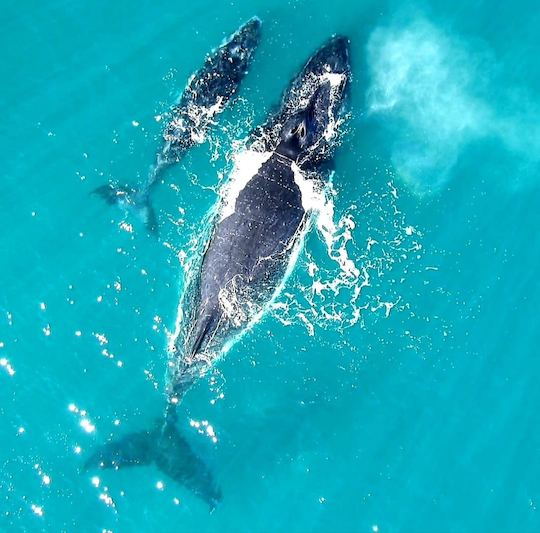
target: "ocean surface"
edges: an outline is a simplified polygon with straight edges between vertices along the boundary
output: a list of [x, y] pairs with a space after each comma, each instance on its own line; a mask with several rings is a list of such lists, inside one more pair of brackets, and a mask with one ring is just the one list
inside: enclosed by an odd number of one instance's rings
[[[108, 2], [2, 1], [0, 80], [2, 190], [0, 205], [0, 531], [36, 531], [425, 532], [540, 532], [540, 345], [538, 268], [540, 264], [540, 12], [535, 1], [288, 1]], [[179, 411], [179, 429], [211, 469], [221, 488], [224, 500], [211, 514], [206, 503], [152, 466], [120, 470], [84, 471], [84, 460], [103, 441], [149, 427], [163, 415], [168, 338], [176, 321], [185, 274], [183, 264], [201, 233], [201, 220], [219, 199], [219, 184], [226, 182], [237, 143], [274, 108], [285, 86], [316, 48], [335, 32], [350, 37], [353, 74], [348, 121], [338, 149], [326, 213], [335, 224], [329, 240], [314, 226], [280, 295], [259, 323], [238, 341], [215, 370], [190, 391]], [[209, 51], [254, 14], [263, 20], [263, 40], [235, 104], [221, 115], [208, 140], [167, 172], [153, 199], [160, 225], [160, 239], [149, 236], [140, 220], [104, 203], [91, 192], [111, 179], [130, 184], [144, 179], [160, 145], [163, 116]]]

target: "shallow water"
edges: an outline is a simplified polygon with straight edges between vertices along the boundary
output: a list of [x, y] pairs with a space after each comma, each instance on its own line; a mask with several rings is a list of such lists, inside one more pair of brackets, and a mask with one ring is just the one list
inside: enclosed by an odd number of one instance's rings
[[[0, 529], [28, 531], [214, 531], [538, 531], [540, 527], [539, 330], [537, 325], [540, 201], [540, 66], [537, 47], [540, 14], [531, 2], [344, 2], [242, 2], [153, 2], [3, 2], [1, 120], [4, 185], [0, 213], [2, 232], [0, 316]], [[174, 327], [184, 274], [181, 263], [200, 231], [200, 221], [217, 200], [216, 185], [230, 169], [234, 142], [263, 120], [287, 83], [313, 50], [334, 32], [351, 38], [354, 79], [351, 89], [350, 119], [337, 154], [332, 186], [334, 232], [329, 242], [316, 227], [309, 233], [292, 275], [270, 312], [232, 348], [216, 371], [190, 391], [180, 413], [180, 429], [212, 469], [223, 491], [223, 503], [210, 515], [206, 504], [152, 467], [87, 473], [81, 467], [91, 450], [110, 436], [149, 427], [163, 410], [167, 335]], [[237, 104], [225, 112], [211, 138], [170, 171], [153, 199], [160, 221], [160, 241], [148, 237], [142, 224], [103, 204], [89, 192], [110, 179], [131, 182], [144, 177], [154, 157], [163, 123], [158, 121], [210, 49], [254, 13], [263, 20], [264, 38]], [[349, 270], [339, 260], [345, 252], [356, 268]]]

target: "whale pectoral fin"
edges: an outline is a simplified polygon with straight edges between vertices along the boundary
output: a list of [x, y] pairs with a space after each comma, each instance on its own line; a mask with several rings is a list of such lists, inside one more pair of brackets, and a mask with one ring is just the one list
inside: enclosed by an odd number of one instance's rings
[[197, 321], [194, 339], [190, 348], [190, 354], [195, 355], [203, 351], [205, 346], [216, 329], [216, 324], [218, 324], [221, 316], [221, 311], [217, 305], [201, 315]]
[[86, 461], [84, 465], [86, 470], [92, 467], [111, 468], [116, 468], [128, 466], [136, 466], [150, 464], [154, 459], [156, 441], [157, 441], [157, 431], [144, 431], [129, 434], [116, 441], [111, 441], [98, 448]]

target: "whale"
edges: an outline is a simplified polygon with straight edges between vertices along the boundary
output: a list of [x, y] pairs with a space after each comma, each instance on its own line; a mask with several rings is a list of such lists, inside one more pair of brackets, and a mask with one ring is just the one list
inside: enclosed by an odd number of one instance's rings
[[151, 233], [157, 234], [158, 226], [156, 215], [150, 200], [152, 193], [166, 169], [181, 160], [190, 148], [205, 141], [208, 131], [236, 94], [252, 63], [255, 51], [261, 40], [261, 22], [259, 18], [253, 17], [239, 28], [217, 48], [208, 54], [202, 67], [190, 77], [184, 90], [171, 109], [168, 120], [163, 130], [163, 142], [144, 182], [137, 185], [121, 185], [109, 183], [97, 188], [92, 192], [102, 197], [109, 205], [118, 205], [128, 211], [135, 211], [144, 222]]
[[343, 112], [351, 74], [348, 39], [337, 35], [323, 45], [302, 68], [285, 92], [279, 110], [267, 119], [264, 126], [253, 130], [243, 152], [239, 154], [212, 220], [211, 231], [198, 261], [194, 263], [181, 300], [176, 330], [170, 341], [164, 414], [151, 430], [124, 435], [121, 439], [109, 441], [92, 453], [85, 463], [87, 468], [104, 468], [154, 464], [167, 475], [203, 499], [213, 509], [222, 498], [222, 493], [205, 462], [193, 450], [177, 428], [179, 421], [178, 411], [188, 390], [200, 379], [230, 350], [239, 337], [253, 328], [280, 290], [295, 261], [303, 238], [310, 225], [310, 205], [304, 196], [313, 182], [325, 178], [325, 166], [332, 158], [342, 129], [338, 127]]

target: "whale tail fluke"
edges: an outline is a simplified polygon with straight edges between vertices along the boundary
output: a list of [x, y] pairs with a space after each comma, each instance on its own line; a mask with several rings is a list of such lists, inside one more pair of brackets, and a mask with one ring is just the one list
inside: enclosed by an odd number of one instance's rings
[[190, 490], [205, 501], [212, 511], [221, 500], [221, 491], [214, 481], [211, 471], [198, 455], [194, 453], [188, 442], [177, 430], [171, 418], [167, 418], [164, 423], [162, 418], [152, 430], [130, 433], [117, 440], [107, 442], [94, 451], [84, 464], [85, 470], [93, 468], [117, 468], [155, 464], [167, 476]]
[[94, 467], [107, 468], [117, 468], [129, 466], [147, 465], [153, 461], [154, 453], [154, 443], [157, 437], [154, 432], [143, 431], [129, 434], [118, 440], [108, 442], [97, 449], [86, 461], [84, 465], [86, 470]]
[[117, 186], [109, 183], [94, 189], [93, 193], [104, 199], [107, 204], [112, 205], [116, 205], [122, 208], [126, 211], [135, 212], [140, 219], [144, 222], [149, 232], [157, 237], [158, 231], [158, 220], [154, 209], [150, 202], [148, 191], [138, 189], [129, 187]]

